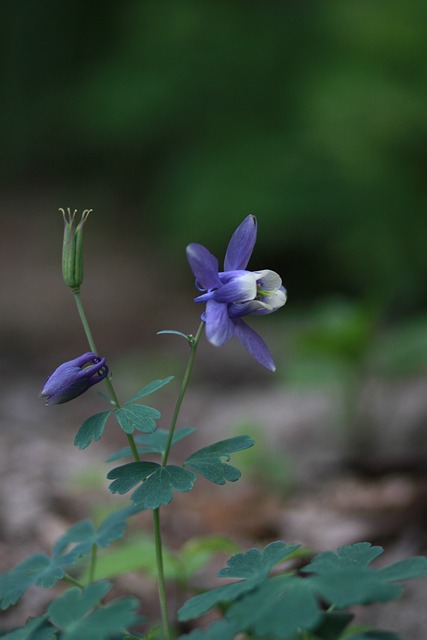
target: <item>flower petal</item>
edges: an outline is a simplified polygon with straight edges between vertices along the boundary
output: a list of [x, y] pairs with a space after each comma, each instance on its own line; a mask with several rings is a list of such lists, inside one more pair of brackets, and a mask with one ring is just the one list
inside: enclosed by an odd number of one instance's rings
[[282, 284], [282, 280], [279, 275], [275, 272], [271, 270], [262, 270], [253, 272], [256, 276], [258, 286], [265, 291], [274, 292], [280, 288]]
[[207, 290], [221, 286], [221, 283], [218, 276], [218, 259], [207, 249], [204, 246], [197, 243], [192, 243], [187, 246], [186, 252], [189, 264], [198, 284], [202, 290]]
[[228, 305], [211, 300], [207, 303], [204, 315], [204, 320], [206, 324], [206, 338], [215, 346], [221, 346], [230, 340], [234, 334], [234, 327], [228, 315], [227, 306]]
[[242, 343], [255, 360], [271, 371], [275, 372], [276, 368], [274, 361], [268, 348], [262, 338], [240, 318], [233, 319], [234, 329], [234, 334]]
[[235, 231], [232, 236], [228, 245], [224, 262], [224, 271], [241, 269], [245, 269], [248, 263], [256, 241], [257, 229], [257, 224], [255, 216], [249, 214], [243, 221]]

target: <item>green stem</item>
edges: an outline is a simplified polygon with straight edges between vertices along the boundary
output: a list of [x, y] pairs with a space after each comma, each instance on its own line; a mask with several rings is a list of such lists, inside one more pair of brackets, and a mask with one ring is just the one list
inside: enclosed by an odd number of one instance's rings
[[167, 606], [166, 585], [165, 580], [163, 556], [163, 552], [160, 521], [160, 510], [158, 508], [153, 510], [153, 522], [156, 557], [158, 584], [158, 589], [161, 613], [163, 633], [163, 640], [171, 640], [171, 632], [169, 620], [169, 616]]
[[75, 586], [82, 590], [84, 589], [84, 585], [75, 579], [71, 576], [69, 574], [65, 573], [63, 579], [64, 581], [73, 586]]
[[[78, 311], [88, 342], [90, 348], [94, 353], [98, 354], [94, 339], [88, 322], [80, 296], [80, 290], [74, 288], [73, 292]], [[120, 408], [120, 404], [118, 398], [116, 394], [110, 378], [107, 376], [104, 381], [109, 391], [112, 401], [116, 408]], [[138, 458], [139, 461], [139, 455]]]
[[[163, 552], [160, 521], [160, 509], [158, 508], [153, 510], [153, 523], [155, 543], [158, 580], [158, 588], [161, 611], [164, 640], [170, 640], [171, 636], [171, 632], [167, 607], [167, 601], [164, 571]], [[198, 345], [204, 329], [204, 323], [202, 322], [199, 327], [195, 337], [190, 340], [191, 352], [183, 378], [172, 418], [167, 442], [162, 460], [162, 466], [166, 466], [170, 451], [177, 421], [185, 393], [188, 385], [192, 370]]]
[[95, 577], [97, 558], [97, 546], [98, 545], [94, 544], [92, 545], [91, 558], [89, 574], [89, 584], [90, 584], [95, 581]]
[[195, 337], [190, 341], [191, 352], [184, 375], [171, 422], [171, 425], [167, 442], [162, 461], [162, 466], [166, 466], [168, 459], [177, 421], [184, 396], [188, 385], [192, 370], [198, 345], [204, 329], [204, 322], [201, 322]]
[[[99, 354], [87, 319], [81, 299], [79, 290], [74, 288], [73, 292], [78, 311], [88, 342], [90, 348], [94, 353]], [[121, 406], [110, 378], [107, 376], [104, 381], [109, 391], [112, 402], [118, 410]], [[133, 435], [127, 434], [128, 440], [134, 460], [136, 461], [140, 460], [135, 441]]]

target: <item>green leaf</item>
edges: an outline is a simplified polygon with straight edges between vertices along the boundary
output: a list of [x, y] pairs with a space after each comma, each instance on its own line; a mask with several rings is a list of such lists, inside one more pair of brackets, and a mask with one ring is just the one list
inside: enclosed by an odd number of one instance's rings
[[156, 430], [156, 422], [161, 416], [159, 411], [149, 406], [134, 404], [129, 404], [124, 407], [115, 410], [114, 412], [121, 427], [126, 434], [132, 434], [136, 428], [140, 432], [151, 433]]
[[234, 625], [232, 625], [228, 620], [222, 620], [213, 623], [208, 627], [201, 630], [197, 628], [188, 634], [180, 636], [178, 640], [233, 640], [236, 635], [237, 631]]
[[339, 640], [344, 637], [341, 635], [351, 622], [354, 616], [352, 614], [345, 612], [338, 612], [332, 611], [330, 612], [325, 612], [322, 620], [319, 626], [314, 631], [316, 638], [327, 640]]
[[230, 578], [245, 578], [256, 577], [262, 580], [267, 577], [273, 567], [284, 560], [301, 546], [297, 544], [293, 545], [289, 545], [281, 541], [276, 541], [266, 546], [262, 552], [255, 548], [242, 553], [234, 554], [227, 562], [227, 567], [219, 571], [218, 576]]
[[107, 420], [113, 411], [108, 411], [99, 413], [92, 416], [85, 420], [75, 437], [74, 441], [74, 445], [81, 449], [85, 449], [93, 440], [97, 441], [101, 438]]
[[178, 614], [179, 620], [186, 620], [199, 617], [220, 603], [229, 603], [254, 589], [265, 580], [274, 566], [288, 557], [297, 549], [299, 545], [288, 545], [281, 541], [277, 541], [268, 545], [262, 552], [257, 549], [251, 549], [246, 552], [234, 555], [228, 561], [227, 566], [218, 573], [219, 577], [244, 578], [243, 580], [217, 588], [196, 596], [187, 601], [180, 610]]
[[42, 586], [47, 588], [51, 587], [60, 579], [64, 577], [64, 566], [74, 563], [66, 561], [65, 565], [61, 563], [61, 558], [51, 558], [45, 554], [40, 553], [29, 557], [17, 565], [10, 571], [0, 576], [0, 608], [3, 610], [16, 603], [22, 595], [31, 585]]
[[162, 505], [169, 504], [173, 498], [173, 489], [182, 492], [186, 492], [192, 489], [196, 480], [196, 476], [192, 472], [175, 465], [168, 465], [164, 467], [160, 465], [153, 474], [149, 476], [141, 486], [132, 494], [131, 499], [133, 503], [140, 506], [145, 509], [156, 509]]
[[139, 400], [139, 399], [152, 393], [171, 382], [175, 376], [170, 376], [164, 379], [159, 379], [152, 382], [139, 391], [128, 400], [125, 404], [127, 405]]
[[123, 536], [127, 523], [127, 518], [141, 510], [134, 506], [130, 506], [119, 510], [114, 513], [109, 515], [101, 524], [97, 531], [91, 519], [84, 520], [71, 527], [64, 535], [59, 538], [54, 547], [54, 558], [63, 553], [70, 545], [74, 545], [62, 558], [62, 562], [70, 560], [72, 563], [79, 557], [87, 556], [95, 545], [103, 549]]
[[[142, 455], [149, 453], [156, 453], [163, 454], [165, 450], [169, 433], [167, 430], [157, 429], [154, 433], [150, 434], [139, 435], [135, 437], [138, 453]], [[192, 427], [185, 427], [175, 431], [172, 441], [172, 446], [184, 438], [192, 434], [196, 429]], [[132, 452], [130, 447], [125, 447], [111, 455], [107, 460], [107, 462], [115, 461], [124, 457], [132, 457]]]
[[253, 446], [254, 441], [247, 436], [243, 435], [224, 440], [203, 448], [189, 456], [184, 463], [185, 466], [201, 474], [207, 479], [215, 484], [222, 485], [229, 481], [233, 482], [239, 479], [241, 474], [239, 470], [231, 465], [227, 464], [231, 456], [230, 454]]
[[150, 461], [141, 461], [137, 462], [132, 462], [113, 469], [107, 474], [107, 479], [112, 479], [114, 480], [109, 486], [110, 493], [115, 493], [124, 494], [130, 490], [139, 483], [145, 480], [145, 478], [153, 473], [159, 466], [158, 464]]
[[369, 565], [373, 559], [383, 552], [382, 547], [373, 547], [368, 543], [357, 543], [359, 544], [345, 546], [338, 549], [337, 554], [326, 552], [319, 554], [310, 564], [303, 568], [301, 572], [314, 574], [309, 580], [313, 588], [317, 590], [320, 596], [329, 603], [341, 608], [357, 604], [370, 604], [374, 602], [387, 601], [397, 598], [402, 593], [402, 586], [391, 583], [394, 581], [427, 574], [427, 560], [423, 558], [415, 558], [400, 562], [380, 570], [371, 569]]
[[46, 622], [47, 615], [44, 615], [39, 617], [31, 619], [23, 626], [10, 632], [0, 636], [2, 640], [56, 640], [57, 637], [56, 630]]
[[90, 585], [81, 591], [78, 587], [71, 589], [51, 603], [48, 609], [48, 613], [53, 623], [62, 630], [61, 640], [104, 640], [110, 639], [113, 634], [119, 633], [129, 626], [137, 623], [139, 619], [136, 613], [139, 602], [134, 598], [121, 598], [95, 611], [91, 611], [112, 587], [108, 582], [98, 582]]
[[290, 640], [296, 637], [298, 630], [312, 630], [318, 625], [323, 616], [315, 595], [305, 581], [291, 576], [282, 575], [265, 581], [254, 592], [247, 595], [230, 607], [227, 611], [226, 617], [241, 631], [246, 630], [258, 637], [266, 636], [283, 640]]

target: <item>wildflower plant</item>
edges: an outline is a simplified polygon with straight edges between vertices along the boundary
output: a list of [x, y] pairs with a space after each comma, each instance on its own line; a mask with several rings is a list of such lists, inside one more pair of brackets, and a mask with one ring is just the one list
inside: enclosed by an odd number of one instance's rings
[[[161, 513], [178, 492], [190, 493], [200, 475], [218, 486], [239, 480], [241, 473], [230, 457], [255, 445], [249, 435], [233, 436], [188, 453], [181, 461], [170, 462], [172, 448], [196, 431], [191, 427], [178, 427], [180, 411], [193, 369], [197, 349], [204, 333], [214, 346], [223, 346], [235, 336], [259, 364], [274, 372], [274, 360], [264, 340], [243, 320], [249, 315], [267, 315], [281, 308], [286, 303], [286, 292], [279, 275], [272, 270], [248, 271], [247, 266], [255, 245], [257, 229], [256, 217], [248, 215], [234, 232], [226, 250], [223, 272], [217, 260], [203, 245], [192, 243], [187, 246], [187, 256], [199, 293], [194, 302], [206, 305], [195, 335], [172, 330], [158, 332], [184, 337], [190, 349], [169, 428], [157, 428], [161, 415], [157, 409], [141, 402], [172, 381], [172, 376], [151, 381], [125, 401], [120, 403], [110, 376], [107, 359], [97, 350], [79, 293], [83, 280], [83, 232], [90, 210], [81, 214], [63, 210], [64, 228], [62, 265], [65, 284], [70, 288], [91, 350], [60, 365], [45, 381], [40, 394], [48, 404], [63, 404], [86, 392], [92, 385], [104, 383], [108, 408], [85, 419], [73, 441], [80, 450], [101, 438], [108, 420], [123, 432], [126, 446], [111, 454], [108, 460], [121, 462], [107, 474], [111, 494], [129, 495], [129, 505], [107, 516], [97, 528], [90, 518], [77, 523], [63, 533], [54, 545], [51, 554], [36, 553], [0, 576], [0, 606], [2, 611], [16, 604], [30, 586], [50, 588], [63, 581], [65, 589], [52, 600], [44, 614], [29, 618], [23, 626], [0, 635], [5, 640], [132, 640], [152, 638], [202, 640], [231, 640], [244, 637], [262, 640], [399, 640], [395, 633], [353, 625], [352, 606], [391, 601], [402, 594], [402, 581], [427, 574], [427, 558], [413, 557], [376, 570], [371, 565], [383, 552], [382, 548], [363, 542], [312, 556], [304, 563], [308, 553], [297, 544], [280, 541], [234, 554], [218, 575], [227, 582], [208, 591], [198, 592], [173, 613], [168, 599], [166, 562], [187, 565], [187, 579], [191, 574], [190, 566], [198, 567], [197, 544], [190, 540], [174, 557], [162, 541]], [[150, 620], [143, 603], [132, 595], [110, 599], [111, 581], [97, 579], [98, 553], [124, 536], [129, 520], [142, 511], [152, 511], [154, 538], [153, 552], [162, 621]], [[210, 624], [198, 619], [215, 609], [218, 615]], [[139, 566], [135, 558], [131, 566]]]

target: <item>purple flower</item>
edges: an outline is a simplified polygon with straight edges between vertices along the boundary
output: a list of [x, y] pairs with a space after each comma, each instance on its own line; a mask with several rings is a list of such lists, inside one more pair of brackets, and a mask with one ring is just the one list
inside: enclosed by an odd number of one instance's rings
[[187, 257], [196, 280], [196, 286], [202, 294], [195, 298], [196, 303], [206, 303], [206, 310], [201, 316], [206, 325], [206, 334], [209, 341], [216, 346], [222, 346], [235, 335], [255, 359], [269, 370], [275, 371], [274, 361], [266, 345], [259, 335], [244, 322], [242, 317], [248, 315], [262, 315], [272, 313], [286, 303], [286, 291], [278, 274], [270, 270], [252, 271], [245, 270], [256, 242], [257, 226], [255, 215], [248, 215], [235, 231], [228, 245], [224, 262], [224, 271], [219, 271], [218, 260], [202, 245], [192, 242], [187, 248]]
[[39, 396], [46, 398], [46, 405], [65, 403], [84, 393], [93, 385], [103, 380], [108, 375], [108, 369], [105, 358], [101, 358], [96, 354], [92, 352], [88, 352], [73, 360], [68, 361], [59, 366], [47, 379]]

